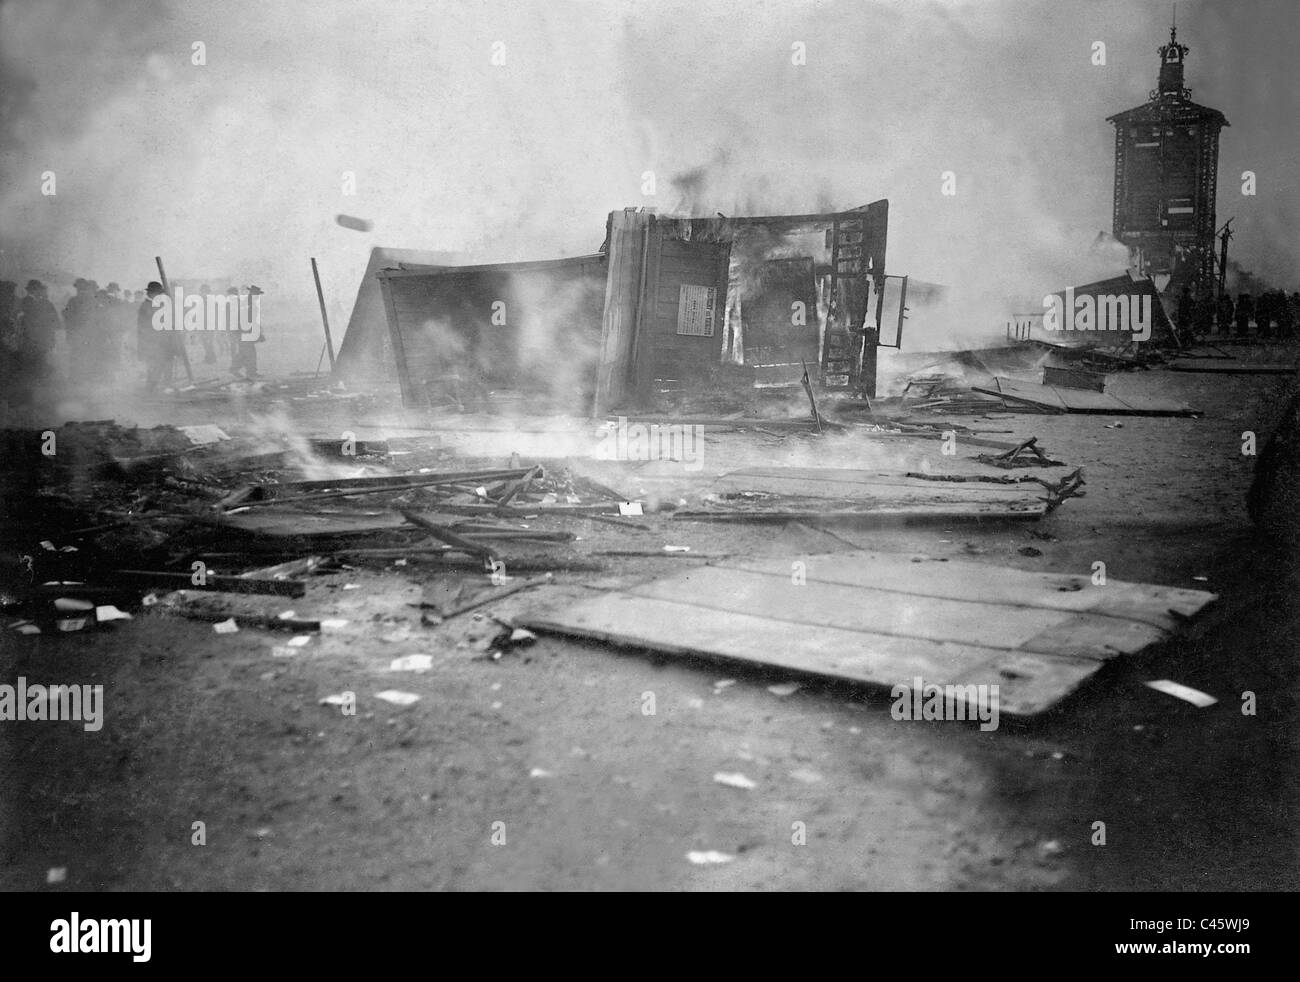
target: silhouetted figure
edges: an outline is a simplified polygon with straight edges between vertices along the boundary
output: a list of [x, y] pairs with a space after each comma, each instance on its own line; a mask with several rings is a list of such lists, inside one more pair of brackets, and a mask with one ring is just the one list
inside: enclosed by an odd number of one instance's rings
[[49, 300], [44, 284], [34, 279], [28, 282], [20, 310], [19, 371], [26, 384], [25, 391], [30, 396], [34, 396], [37, 390], [52, 374], [51, 354], [58, 340], [57, 333], [62, 327], [57, 310]]
[[[236, 374], [241, 374], [248, 379], [254, 379], [258, 376], [256, 344], [260, 341], [254, 341], [248, 333], [240, 332], [237, 336], [235, 357], [232, 367]], [[259, 310], [260, 302], [253, 299], [263, 293], [258, 286], [254, 285], [248, 288], [246, 296], [240, 298], [240, 302], [245, 305], [245, 316], [251, 324]]]
[[1216, 333], [1223, 336], [1229, 334], [1232, 328], [1234, 313], [1234, 305], [1229, 293], [1223, 292], [1217, 302]]
[[11, 281], [0, 281], [0, 402], [5, 401], [10, 394], [16, 392], [19, 386], [19, 361], [18, 356], [19, 344], [17, 284]]
[[156, 310], [153, 304], [153, 298], [163, 293], [162, 283], [151, 281], [147, 286], [144, 300], [137, 309], [136, 324], [137, 355], [145, 367], [145, 390], [151, 394], [158, 389], [165, 369], [169, 369], [172, 356], [170, 352], [172, 333], [154, 330], [153, 321]]
[[[216, 364], [215, 340], [211, 331], [205, 331], [200, 334], [200, 339], [204, 353], [204, 364]], [[204, 299], [205, 319], [208, 304], [207, 297], [212, 293], [208, 284], [202, 284], [199, 289], [199, 293]]]
[[1176, 320], [1179, 330], [1190, 332], [1193, 328], [1194, 301], [1189, 287], [1184, 284], [1178, 298], [1176, 312]]
[[1213, 327], [1215, 311], [1215, 303], [1208, 295], [1195, 301], [1194, 312], [1194, 335], [1198, 338], [1206, 338], [1211, 332]]
[[1238, 297], [1235, 310], [1236, 335], [1245, 338], [1249, 333], [1249, 324], [1254, 314], [1254, 302], [1250, 293], [1241, 293]]
[[69, 379], [75, 384], [82, 382], [93, 370], [93, 358], [91, 350], [91, 337], [96, 310], [96, 282], [78, 277], [74, 282], [75, 292], [64, 307], [63, 317], [68, 349], [69, 363], [68, 367]]

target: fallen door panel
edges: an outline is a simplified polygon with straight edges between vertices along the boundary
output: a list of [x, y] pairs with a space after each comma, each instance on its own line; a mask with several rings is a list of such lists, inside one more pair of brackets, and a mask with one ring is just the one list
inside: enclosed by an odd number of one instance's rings
[[1214, 599], [1213, 594], [1132, 583], [1081, 589], [1078, 577], [1061, 577], [969, 563], [912, 563], [909, 557], [864, 553], [843, 553], [807, 564], [805, 582], [793, 584], [786, 564], [762, 560], [731, 560], [575, 601], [554, 602], [523, 619], [532, 628], [611, 642], [892, 688], [919, 678], [930, 685], [998, 685], [1000, 712], [1027, 717], [1055, 705], [1115, 654], [1134, 653], [1169, 636], [1181, 617], [1190, 616]]

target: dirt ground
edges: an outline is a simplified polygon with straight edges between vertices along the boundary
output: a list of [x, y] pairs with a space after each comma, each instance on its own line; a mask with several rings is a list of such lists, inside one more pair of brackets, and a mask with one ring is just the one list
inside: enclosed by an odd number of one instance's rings
[[[77, 724], [4, 723], [0, 731], [0, 886], [7, 890], [1205, 890], [1295, 889], [1297, 882], [1297, 640], [1299, 575], [1295, 559], [1253, 536], [1243, 505], [1254, 459], [1241, 454], [1243, 430], [1265, 439], [1293, 382], [1273, 377], [1214, 377], [1158, 371], [1113, 377], [1113, 388], [1184, 399], [1205, 412], [1201, 419], [1030, 415], [954, 419], [1004, 440], [1035, 435], [1054, 458], [1085, 467], [1086, 492], [1040, 522], [888, 531], [836, 528], [835, 534], [861, 547], [1084, 575], [1100, 559], [1112, 578], [1212, 590], [1222, 597], [1175, 640], [1109, 666], [1057, 709], [1032, 722], [983, 733], [973, 724], [893, 721], [887, 693], [813, 683], [784, 698], [766, 691], [773, 677], [548, 636], [491, 661], [472, 642], [496, 626], [466, 613], [436, 628], [421, 625], [419, 565], [364, 568], [311, 579], [307, 597], [281, 606], [349, 621], [286, 658], [272, 652], [286, 637], [252, 629], [219, 636], [209, 624], [148, 614], [98, 633], [0, 635], [0, 679], [105, 685], [105, 726], [89, 734]], [[707, 435], [706, 473], [746, 461], [847, 466], [866, 462], [976, 470], [959, 438], [956, 462], [940, 456], [938, 442], [729, 433]], [[803, 554], [816, 537], [803, 530], [687, 522], [656, 513], [642, 532], [572, 520], [580, 551], [690, 546], [695, 553]], [[605, 558], [606, 571], [556, 575], [563, 582], [596, 582], [679, 569], [690, 558]], [[534, 452], [528, 433], [464, 433], [457, 445], [486, 455]], [[1202, 710], [1141, 684], [1166, 677], [1219, 697]], [[238, 424], [203, 408], [136, 421]], [[392, 658], [419, 653], [433, 656], [428, 673], [390, 673]], [[525, 591], [483, 609], [506, 617], [538, 599]], [[356, 691], [356, 716], [317, 703], [324, 695]], [[386, 688], [417, 693], [421, 700], [401, 709], [372, 697]], [[715, 772], [741, 772], [758, 784], [750, 791], [714, 783]], [[685, 854], [708, 849], [733, 855], [730, 863], [694, 866]], [[339, 419], [367, 440], [399, 430]], [[303, 425], [332, 438], [335, 427], [317, 417]], [[63, 885], [46, 886], [48, 868], [67, 867]], [[656, 715], [642, 715], [643, 693], [655, 693]], [[1257, 714], [1241, 712], [1245, 691], [1256, 694]], [[1096, 821], [1105, 822], [1106, 845], [1091, 844]], [[206, 845], [192, 844], [194, 822], [204, 822]]]

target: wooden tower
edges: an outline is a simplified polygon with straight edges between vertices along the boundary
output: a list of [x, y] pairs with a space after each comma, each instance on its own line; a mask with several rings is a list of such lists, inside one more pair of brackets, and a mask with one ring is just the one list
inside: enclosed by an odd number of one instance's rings
[[1135, 267], [1160, 282], [1168, 276], [1167, 290], [1179, 290], [1186, 284], [1197, 297], [1211, 293], [1214, 284], [1215, 202], [1220, 128], [1229, 125], [1222, 112], [1192, 102], [1184, 81], [1184, 61], [1189, 48], [1176, 41], [1176, 28], [1172, 28], [1169, 43], [1158, 48], [1161, 60], [1157, 85], [1145, 104], [1107, 118], [1115, 127], [1115, 160], [1113, 234], [1129, 247]]

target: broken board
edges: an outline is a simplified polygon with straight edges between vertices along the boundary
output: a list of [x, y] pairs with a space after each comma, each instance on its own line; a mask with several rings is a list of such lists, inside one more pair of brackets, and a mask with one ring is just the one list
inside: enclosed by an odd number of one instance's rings
[[1218, 359], [1208, 358], [1179, 359], [1171, 362], [1168, 366], [1171, 371], [1222, 374], [1255, 374], [1284, 375], [1295, 374], [1297, 370], [1296, 364], [1255, 363], [1232, 360]]
[[1017, 404], [1029, 404], [1062, 413], [1120, 415], [1183, 416], [1199, 415], [1197, 411], [1181, 403], [1149, 397], [1121, 398], [1111, 393], [1095, 392], [1061, 386], [1050, 386], [995, 377], [996, 389], [976, 386], [972, 390], [983, 394], [1000, 395], [1011, 409]]
[[1039, 519], [1046, 513], [1047, 505], [1041, 485], [988, 482], [945, 482], [858, 469], [834, 468], [757, 467], [730, 472], [716, 479], [711, 490], [723, 499], [703, 511], [678, 511], [678, 518], [740, 520], [791, 520], [805, 516], [810, 520], [845, 519], [919, 521], [946, 521], [968, 519]]
[[1206, 592], [1109, 580], [1105, 586], [1093, 586], [1089, 576], [1038, 573], [957, 561], [945, 562], [877, 552], [851, 552], [804, 558], [805, 583], [793, 586], [789, 559], [761, 558], [727, 560], [534, 612], [521, 620], [530, 628], [617, 644], [886, 688], [924, 684], [964, 686], [997, 685], [999, 711], [1009, 716], [1030, 717], [1053, 707], [1113, 657], [1135, 653], [1166, 638], [1216, 597]]

